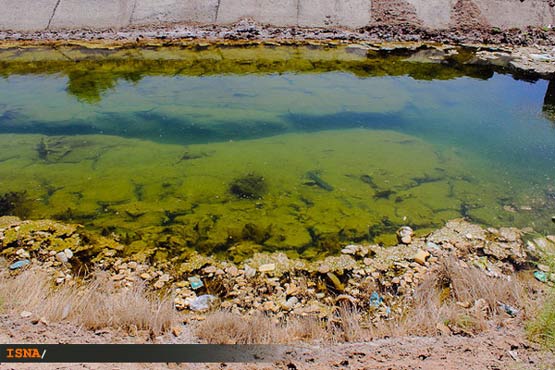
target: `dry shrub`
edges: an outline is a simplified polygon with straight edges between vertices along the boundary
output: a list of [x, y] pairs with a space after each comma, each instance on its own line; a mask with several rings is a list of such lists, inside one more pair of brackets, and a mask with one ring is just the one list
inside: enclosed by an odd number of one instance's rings
[[450, 328], [469, 334], [488, 329], [488, 320], [495, 319], [503, 310], [499, 307], [499, 302], [521, 309], [526, 307], [528, 300], [522, 285], [514, 275], [510, 280], [490, 277], [477, 268], [470, 266], [464, 266], [454, 259], [448, 259], [443, 262], [440, 269], [429, 275], [427, 279], [416, 289], [411, 307], [407, 312], [400, 326], [407, 335], [435, 335], [441, 327], [449, 325]]
[[304, 341], [325, 340], [328, 334], [322, 321], [313, 317], [290, 317], [286, 320], [280, 320], [273, 318], [261, 313], [247, 316], [232, 313], [228, 311], [218, 311], [208, 315], [205, 320], [197, 324], [195, 332], [197, 337], [207, 343], [230, 344], [266, 344], [273, 343], [284, 344]]
[[137, 284], [128, 289], [115, 289], [107, 274], [97, 274], [89, 281], [79, 286], [63, 285], [59, 287], [54, 287], [47, 274], [39, 271], [26, 271], [15, 277], [0, 277], [0, 297], [5, 311], [18, 313], [25, 310], [31, 312], [38, 317], [43, 317], [52, 322], [67, 320], [91, 330], [109, 327], [114, 328], [149, 330], [157, 334], [168, 330], [177, 320], [177, 314], [169, 297], [161, 298], [147, 292], [144, 286]]

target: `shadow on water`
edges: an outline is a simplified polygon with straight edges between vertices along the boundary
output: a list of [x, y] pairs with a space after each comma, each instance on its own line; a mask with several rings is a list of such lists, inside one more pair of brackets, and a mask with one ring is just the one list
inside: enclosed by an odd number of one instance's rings
[[262, 138], [292, 132], [308, 132], [355, 128], [401, 130], [411, 124], [397, 113], [351, 112], [344, 112], [318, 115], [313, 114], [288, 113], [281, 116], [281, 120], [277, 122], [250, 120], [212, 122], [210, 125], [197, 125], [192, 119], [175, 117], [151, 111], [147, 112], [119, 113], [107, 112], [98, 114], [95, 120], [82, 120], [60, 121], [55, 123], [29, 120], [22, 114], [6, 117], [0, 116], [0, 133], [39, 134], [48, 136], [101, 134], [140, 139], [167, 144], [196, 144], [218, 142], [233, 140], [244, 140]]

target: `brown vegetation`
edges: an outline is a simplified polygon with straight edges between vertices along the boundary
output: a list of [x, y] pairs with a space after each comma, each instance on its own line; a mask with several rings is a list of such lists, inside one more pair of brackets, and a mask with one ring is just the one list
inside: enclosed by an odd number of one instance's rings
[[35, 270], [28, 270], [15, 277], [5, 276], [0, 277], [0, 299], [2, 312], [19, 314], [25, 311], [37, 319], [47, 322], [57, 322], [65, 320], [88, 329], [93, 330], [110, 327], [127, 330], [147, 330], [157, 334], [168, 330], [177, 320], [177, 315], [170, 298], [160, 298], [152, 294], [147, 293], [143, 285], [137, 284], [127, 289], [115, 289], [107, 275], [102, 273], [94, 274], [91, 280], [79, 286], [73, 285], [54, 286], [46, 273]]

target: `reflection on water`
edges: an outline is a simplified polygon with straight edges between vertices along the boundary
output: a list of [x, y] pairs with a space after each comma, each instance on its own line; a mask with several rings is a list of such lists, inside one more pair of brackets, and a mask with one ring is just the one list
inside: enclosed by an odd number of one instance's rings
[[550, 120], [555, 123], [555, 81], [550, 81], [547, 88], [544, 99], [543, 110], [544, 113], [546, 117]]
[[0, 52], [0, 147], [0, 213], [36, 218], [47, 217], [84, 224], [107, 233], [116, 233], [133, 251], [182, 253], [192, 249], [240, 258], [261, 250], [283, 250], [292, 255], [311, 258], [337, 252], [339, 244], [357, 241], [393, 242], [395, 229], [407, 223], [422, 233], [450, 219], [463, 216], [485, 224], [527, 226], [545, 231], [552, 227], [550, 217], [555, 208], [553, 128], [542, 115], [550, 116], [554, 98], [553, 83], [517, 81], [485, 67], [473, 67], [451, 60], [442, 64], [416, 62], [414, 55], [361, 55], [345, 48], [313, 48], [259, 47], [255, 48], [210, 48], [200, 51], [180, 48], [98, 51], [76, 49], [16, 51], [9, 49]]

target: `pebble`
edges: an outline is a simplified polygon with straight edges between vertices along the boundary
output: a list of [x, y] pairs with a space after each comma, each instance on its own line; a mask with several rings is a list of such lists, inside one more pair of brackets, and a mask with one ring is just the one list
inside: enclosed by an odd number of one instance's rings
[[413, 256], [414, 261], [421, 265], [425, 265], [426, 263], [427, 258], [430, 256], [430, 253], [424, 250], [420, 249], [419, 249], [414, 257]]
[[31, 317], [32, 315], [32, 313], [28, 311], [23, 311], [20, 313], [20, 317], [25, 318]]
[[274, 263], [270, 263], [268, 264], [264, 264], [260, 266], [259, 267], [259, 271], [262, 272], [268, 272], [273, 271], [276, 269], [276, 265]]
[[414, 231], [408, 226], [402, 226], [397, 232], [397, 236], [399, 241], [404, 244], [410, 244], [412, 241], [412, 236], [414, 235]]
[[297, 305], [299, 301], [298, 298], [293, 296], [288, 299], [287, 300], [284, 305], [286, 309], [291, 310], [289, 309], [293, 309], [295, 305]]
[[67, 263], [68, 261], [67, 255], [62, 251], [57, 253], [56, 254], [56, 258], [59, 262], [63, 263]]

